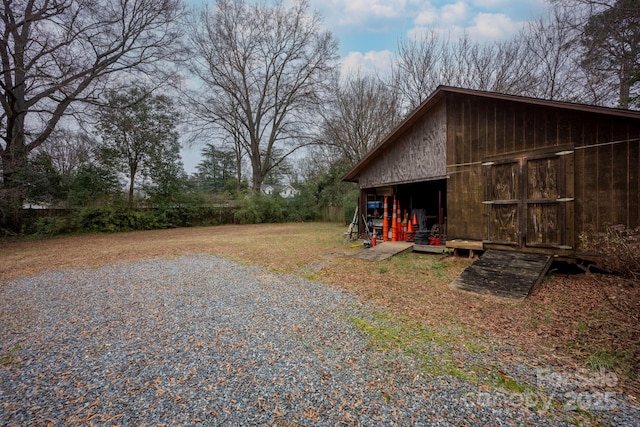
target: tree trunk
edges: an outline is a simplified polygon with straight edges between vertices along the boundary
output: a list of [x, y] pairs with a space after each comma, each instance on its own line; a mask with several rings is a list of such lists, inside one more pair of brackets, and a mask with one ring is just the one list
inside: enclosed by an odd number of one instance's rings
[[236, 190], [238, 193], [241, 191], [242, 183], [241, 185], [242, 173], [242, 156], [241, 147], [239, 147], [239, 144], [236, 144], [235, 154], [236, 158], [236, 173], [237, 177]]
[[21, 233], [23, 222], [23, 213], [22, 206], [24, 199], [24, 194], [19, 188], [5, 188], [0, 190], [0, 236], [7, 235], [15, 235]]
[[134, 190], [135, 176], [137, 172], [137, 166], [133, 164], [130, 164], [130, 178], [128, 194], [128, 206], [131, 210], [134, 206], [134, 199], [133, 201], [134, 194]]
[[262, 166], [260, 153], [258, 147], [259, 147], [258, 143], [251, 144], [255, 147], [253, 150], [253, 154], [250, 159], [252, 167], [252, 187], [254, 191], [259, 195], [261, 191], [261, 186], [263, 182], [264, 178]]
[[25, 143], [24, 138], [24, 114], [19, 114], [8, 120], [7, 125], [7, 134], [9, 141], [0, 156], [2, 172], [2, 184], [0, 192], [0, 234], [19, 234], [22, 230], [23, 216], [22, 207], [26, 194], [26, 184], [20, 179], [19, 172], [24, 170], [26, 164], [28, 153], [28, 148]]
[[[14, 179], [14, 174], [3, 172], [3, 178], [4, 182], [2, 188], [0, 188], [0, 235], [13, 235], [21, 233], [23, 222], [23, 212], [22, 208], [25, 198], [25, 187]], [[5, 152], [2, 156], [3, 159], [2, 164], [3, 168], [8, 164], [6, 159]]]
[[253, 178], [252, 176], [253, 189], [258, 195], [261, 191], [261, 186], [264, 179], [263, 175], [262, 177], [262, 172], [259, 166], [257, 168], [254, 164], [253, 171]]

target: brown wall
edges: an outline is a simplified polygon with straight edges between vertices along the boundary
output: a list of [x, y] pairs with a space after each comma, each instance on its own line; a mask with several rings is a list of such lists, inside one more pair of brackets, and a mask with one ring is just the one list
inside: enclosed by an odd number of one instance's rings
[[562, 173], [560, 179], [565, 187], [563, 197], [575, 199], [562, 206], [566, 221], [566, 243], [574, 248], [582, 231], [603, 230], [607, 224], [623, 224], [629, 227], [640, 226], [639, 201], [640, 161], [640, 121], [632, 119], [496, 99], [450, 93], [447, 97], [447, 172], [449, 179], [447, 194], [448, 224], [448, 238], [487, 240], [489, 205], [483, 203], [489, 195], [486, 162], [520, 158], [521, 162], [535, 155], [554, 155], [559, 151], [573, 151], [561, 157]]
[[444, 102], [434, 108], [426, 115], [424, 120], [419, 121], [393, 144], [381, 153], [362, 171], [358, 181], [360, 188], [370, 188], [408, 182], [422, 181], [435, 178], [443, 178], [446, 174], [446, 111]]

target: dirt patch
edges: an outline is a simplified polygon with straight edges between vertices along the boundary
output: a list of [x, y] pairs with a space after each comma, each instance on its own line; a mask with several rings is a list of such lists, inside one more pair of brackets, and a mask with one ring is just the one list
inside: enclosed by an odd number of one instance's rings
[[640, 312], [638, 286], [630, 287], [617, 278], [595, 274], [567, 274], [559, 271], [551, 272], [540, 289], [522, 303], [450, 289], [449, 283], [473, 261], [466, 258], [410, 253], [377, 263], [340, 256], [356, 249], [343, 245], [344, 227], [333, 224], [301, 224], [204, 227], [127, 233], [76, 236], [37, 241], [5, 242], [0, 245], [0, 281], [32, 275], [48, 270], [98, 266], [115, 262], [152, 258], [173, 257], [190, 253], [210, 253], [243, 263], [260, 265], [272, 271], [297, 274], [351, 291], [426, 325], [458, 330], [477, 337], [489, 337], [513, 344], [518, 350], [538, 359], [538, 363], [561, 366], [565, 369], [588, 368], [615, 371], [622, 379], [625, 390], [640, 396], [637, 377], [640, 370], [640, 334], [638, 324], [611, 306], [611, 301], [623, 303], [628, 308]]

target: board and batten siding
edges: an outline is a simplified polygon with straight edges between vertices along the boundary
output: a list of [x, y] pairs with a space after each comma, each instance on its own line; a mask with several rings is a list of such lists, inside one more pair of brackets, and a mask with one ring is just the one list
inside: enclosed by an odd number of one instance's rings
[[622, 224], [629, 228], [640, 227], [640, 121], [617, 117], [611, 118], [595, 115], [588, 115], [572, 123], [571, 130], [576, 140], [574, 159], [575, 167], [576, 220], [576, 232], [578, 236], [583, 232], [604, 231], [608, 225]]
[[444, 178], [446, 174], [446, 104], [442, 102], [428, 112], [424, 119], [417, 122], [394, 142], [377, 156], [361, 173], [358, 181], [361, 189], [393, 185], [398, 184], [431, 180], [431, 179]]
[[[622, 224], [628, 227], [640, 226], [639, 200], [640, 196], [640, 121], [631, 118], [468, 95], [447, 94], [447, 174], [449, 178], [447, 192], [448, 238], [487, 240], [490, 226], [489, 213], [490, 205], [486, 204], [491, 195], [487, 163], [515, 161], [514, 171], [520, 166], [524, 172], [516, 184], [526, 200], [537, 178], [533, 166], [538, 158], [548, 157], [552, 160], [560, 151], [559, 171], [552, 172], [562, 186], [559, 198], [572, 200], [562, 206], [565, 225], [562, 232], [563, 245], [576, 250], [581, 232], [604, 231], [607, 225]], [[533, 203], [520, 211], [523, 218], [519, 218], [523, 242], [530, 229], [526, 223], [540, 206]], [[535, 241], [530, 235], [527, 242]]]

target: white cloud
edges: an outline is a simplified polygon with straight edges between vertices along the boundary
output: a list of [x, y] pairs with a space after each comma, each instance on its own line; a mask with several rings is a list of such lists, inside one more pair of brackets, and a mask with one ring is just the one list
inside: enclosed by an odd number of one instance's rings
[[365, 24], [374, 21], [379, 21], [390, 20], [402, 17], [407, 13], [407, 3], [413, 0], [332, 0], [328, 1], [324, 0], [313, 0], [314, 6], [323, 11], [326, 19], [332, 23], [344, 26]]
[[464, 1], [459, 1], [452, 4], [447, 4], [442, 7], [440, 11], [440, 16], [442, 24], [452, 24], [460, 22], [465, 20], [467, 16], [469, 9], [468, 5]]
[[469, 14], [469, 6], [463, 1], [456, 1], [458, 2], [446, 4], [439, 9], [435, 7], [430, 3], [423, 5], [420, 11], [413, 21], [416, 28], [412, 29], [420, 33], [422, 32], [421, 27], [436, 27], [444, 25], [448, 26], [461, 25], [466, 21]]
[[[472, 15], [469, 5], [463, 1], [447, 4], [437, 9], [430, 4], [420, 12], [414, 20], [415, 27], [407, 31], [407, 35], [410, 39], [418, 40], [428, 33], [435, 32], [444, 38], [454, 40], [466, 34], [473, 40], [484, 41], [491, 41], [505, 39], [513, 35], [523, 26], [524, 22], [514, 20], [504, 13], [495, 13], [477, 12]], [[508, 2], [505, 0], [473, 0], [474, 4], [490, 6]]]
[[510, 0], [471, 0], [471, 4], [476, 7], [483, 8], [483, 9], [504, 10], [509, 8], [518, 7], [526, 9], [542, 7], [548, 5], [548, 0], [516, 0], [518, 1]]
[[420, 12], [414, 20], [414, 23], [417, 27], [431, 25], [438, 22], [439, 14], [436, 8], [429, 4], [425, 9]]
[[487, 8], [494, 8], [505, 5], [508, 5], [509, 3], [513, 3], [513, 0], [471, 0], [471, 2], [474, 6], [478, 7]]
[[466, 29], [468, 33], [473, 39], [488, 40], [496, 40], [506, 38], [516, 33], [521, 27], [524, 24], [520, 22], [514, 22], [511, 18], [504, 14], [500, 13], [495, 14], [485, 13], [480, 13], [473, 18], [474, 25]]
[[[387, 40], [396, 39], [404, 32], [410, 39], [416, 39], [429, 32], [436, 32], [444, 38], [456, 39], [464, 35], [480, 41], [490, 41], [504, 39], [513, 35], [524, 25], [524, 20], [531, 19], [533, 12], [540, 10], [547, 0], [362, 0], [311, 0], [313, 6], [322, 12], [325, 18], [325, 23], [337, 36], [346, 41], [347, 50], [363, 52], [385, 49], [393, 49]], [[366, 34], [372, 34], [371, 39], [367, 39]], [[345, 58], [349, 62], [355, 58]], [[377, 44], [384, 40], [385, 45]]]
[[370, 51], [363, 54], [362, 52], [350, 52], [346, 57], [342, 59], [340, 66], [342, 75], [357, 74], [357, 73], [364, 74], [383, 74], [389, 71], [394, 60], [394, 54], [388, 50], [384, 50], [382, 51]]

